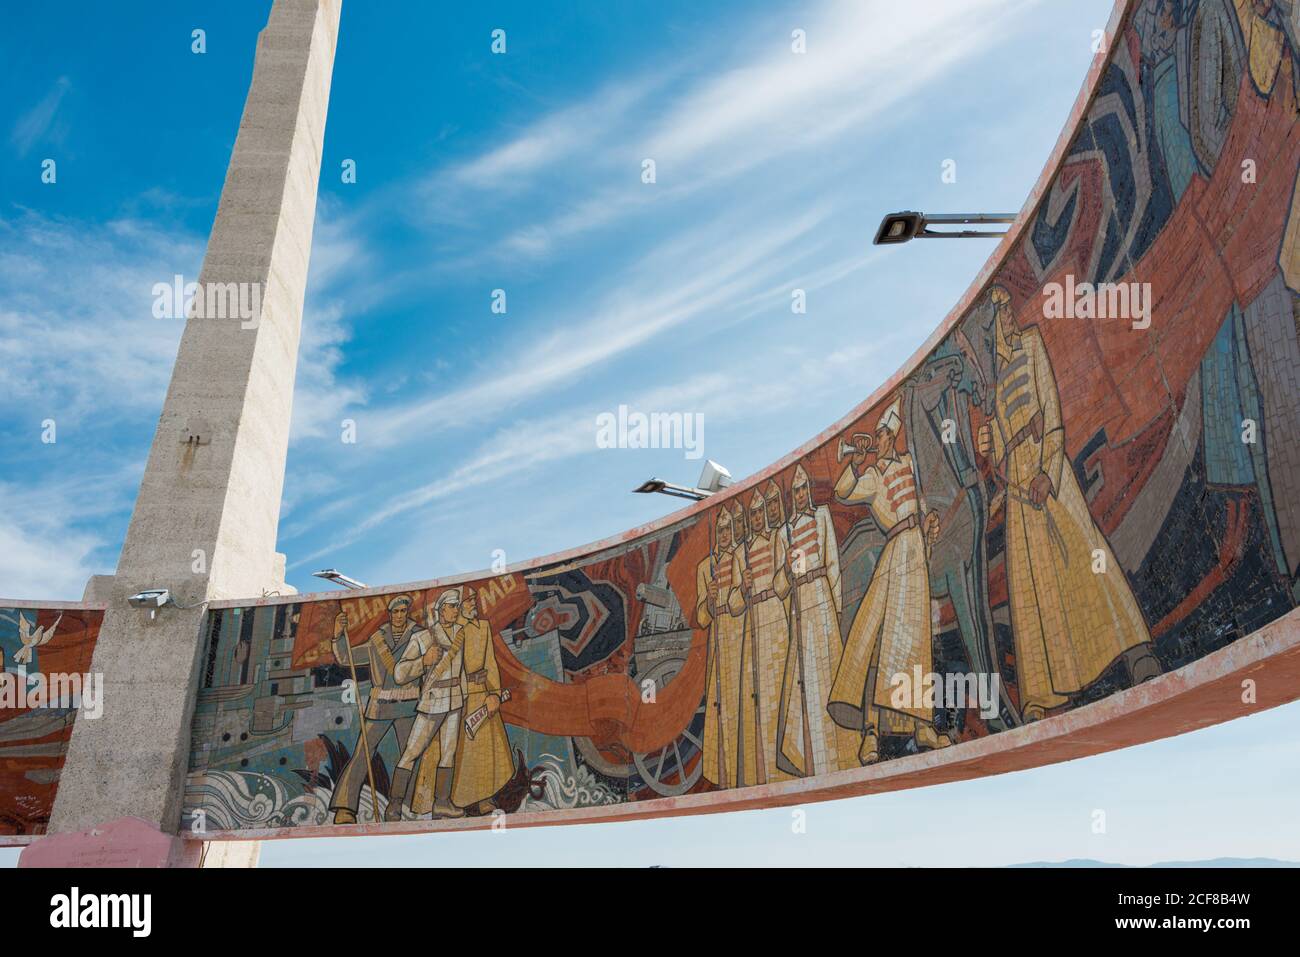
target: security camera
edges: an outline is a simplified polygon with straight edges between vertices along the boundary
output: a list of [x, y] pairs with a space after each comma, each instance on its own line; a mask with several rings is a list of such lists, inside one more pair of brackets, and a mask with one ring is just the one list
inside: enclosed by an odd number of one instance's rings
[[131, 596], [127, 600], [132, 607], [154, 610], [164, 607], [172, 603], [172, 597], [168, 589], [150, 589]]

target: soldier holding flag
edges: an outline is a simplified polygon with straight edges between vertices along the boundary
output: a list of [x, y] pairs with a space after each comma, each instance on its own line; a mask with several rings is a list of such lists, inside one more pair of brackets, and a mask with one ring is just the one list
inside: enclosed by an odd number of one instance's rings
[[[459, 589], [451, 588], [439, 595], [429, 622], [430, 628], [415, 634], [395, 668], [395, 678], [401, 685], [418, 686], [419, 692], [414, 724], [394, 776], [393, 793], [404, 796], [417, 760], [433, 758], [435, 744], [437, 748], [433, 817], [462, 817], [464, 812], [451, 801], [454, 765], [461, 728], [461, 716], [466, 695], [463, 647], [467, 635], [459, 624], [461, 597]], [[391, 802], [385, 814], [385, 820], [401, 820], [401, 802]]]
[[[350, 666], [354, 682], [357, 667], [369, 666], [371, 678], [371, 690], [364, 708], [357, 708], [360, 725], [356, 745], [335, 786], [330, 806], [334, 813], [334, 822], [340, 824], [356, 823], [362, 785], [369, 781], [373, 789], [373, 763], [386, 736], [394, 735], [399, 753], [405, 748], [415, 717], [418, 688], [400, 684], [394, 673], [395, 666], [416, 634], [423, 634], [424, 630], [409, 617], [412, 598], [406, 594], [394, 596], [388, 603], [388, 619], [365, 643], [353, 648], [348, 641], [348, 615], [341, 611], [334, 622], [333, 653], [336, 661]], [[389, 795], [390, 805], [403, 799], [403, 793], [392, 788]]]

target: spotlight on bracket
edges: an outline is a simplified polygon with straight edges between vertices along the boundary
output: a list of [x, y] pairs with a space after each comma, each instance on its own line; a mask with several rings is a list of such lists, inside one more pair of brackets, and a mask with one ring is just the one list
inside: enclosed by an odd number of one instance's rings
[[343, 574], [336, 569], [330, 568], [313, 572], [313, 576], [327, 580], [346, 589], [362, 589], [368, 587], [363, 583]]
[[904, 211], [885, 215], [874, 239], [875, 245], [902, 244], [916, 238], [997, 238], [1006, 234], [1006, 230], [976, 230], [938, 231], [930, 229], [931, 225], [1007, 224], [1015, 222], [1016, 214], [928, 214], [912, 211]]
[[655, 478], [651, 478], [631, 491], [645, 494], [656, 493], [698, 501], [711, 495], [732, 484], [731, 474], [724, 466], [707, 459], [696, 487], [690, 487], [679, 485]]
[[128, 603], [133, 607], [154, 610], [173, 604], [174, 600], [168, 589], [149, 589], [128, 597]]
[[129, 596], [127, 600], [131, 607], [149, 610], [149, 619], [155, 619], [159, 610], [166, 607], [171, 607], [183, 610], [194, 608], [198, 604], [184, 605], [178, 604], [168, 589], [161, 588], [143, 590], [139, 593]]

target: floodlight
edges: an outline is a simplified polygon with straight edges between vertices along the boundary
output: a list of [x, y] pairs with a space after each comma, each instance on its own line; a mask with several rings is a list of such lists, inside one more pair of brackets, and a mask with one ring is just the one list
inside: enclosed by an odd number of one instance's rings
[[698, 501], [708, 497], [712, 492], [702, 489], [683, 486], [657, 479], [651, 478], [633, 490], [634, 493], [641, 493], [645, 494], [658, 493], [676, 497], [689, 499]]
[[336, 569], [330, 568], [313, 572], [313, 576], [327, 580], [346, 589], [362, 589], [368, 587], [363, 583], [343, 574]]
[[916, 238], [997, 238], [1006, 234], [1006, 230], [976, 230], [938, 231], [928, 228], [933, 225], [956, 225], [1014, 223], [1016, 214], [925, 214], [913, 211], [903, 211], [886, 215], [883, 219], [874, 240], [875, 245], [902, 244]]
[[697, 488], [711, 493], [715, 493], [732, 484], [732, 478], [730, 473], [726, 468], [712, 460], [707, 459], [697, 484]]

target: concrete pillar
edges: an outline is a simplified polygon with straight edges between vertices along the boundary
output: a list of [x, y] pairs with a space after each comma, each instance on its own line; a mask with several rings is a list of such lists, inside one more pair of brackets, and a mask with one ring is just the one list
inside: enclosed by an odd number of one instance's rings
[[[242, 283], [249, 303], [260, 292], [260, 318], [188, 318], [115, 577], [94, 584], [108, 602], [92, 665], [104, 678], [105, 706], [98, 721], [77, 717], [52, 814], [50, 832], [105, 833], [104, 825], [130, 817], [170, 837], [178, 832], [191, 729], [207, 600], [256, 596], [284, 587], [275, 544], [286, 458], [297, 353], [341, 0], [275, 0], [266, 26], [259, 36], [253, 77], [199, 280], [201, 296], [218, 283]], [[154, 587], [167, 587], [185, 608], [163, 608], [152, 621], [147, 612], [127, 606], [127, 596]], [[163, 864], [188, 857], [173, 850]], [[39, 860], [40, 840], [28, 852]]]

